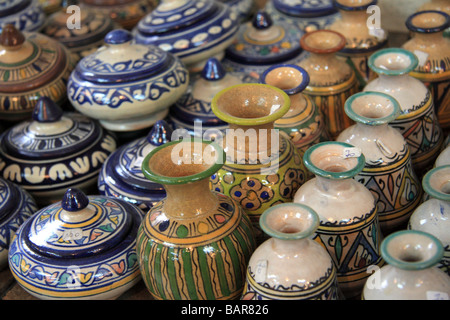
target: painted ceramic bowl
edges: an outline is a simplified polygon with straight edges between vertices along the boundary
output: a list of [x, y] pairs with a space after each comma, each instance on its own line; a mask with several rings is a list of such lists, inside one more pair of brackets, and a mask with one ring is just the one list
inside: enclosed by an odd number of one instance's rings
[[34, 200], [30, 194], [17, 185], [12, 183], [0, 177], [0, 271], [6, 268], [8, 264], [8, 252], [11, 241], [12, 242], [17, 230], [23, 223], [26, 220], [38, 210], [38, 208]]
[[186, 91], [190, 75], [180, 60], [170, 53], [152, 45], [132, 44], [133, 37], [129, 31], [118, 29], [110, 32], [105, 36], [106, 47], [82, 59], [70, 76], [67, 87], [69, 100], [76, 110], [94, 119], [98, 119], [104, 127], [113, 131], [134, 131], [150, 127], [158, 120], [164, 119], [168, 114], [170, 106]]
[[27, 292], [40, 299], [72, 299], [114, 299], [129, 289], [141, 279], [136, 252], [136, 237], [141, 218], [140, 209], [122, 200], [101, 196], [87, 196], [77, 188], [71, 188], [66, 191], [61, 200], [38, 211], [19, 228], [9, 250], [9, 263], [12, 274], [17, 281]]
[[46, 17], [44, 12], [38, 0], [10, 0], [6, 1], [0, 1], [0, 32], [4, 25], [8, 24], [12, 24], [16, 28], [21, 31], [36, 32], [40, 30], [45, 22]]
[[139, 138], [120, 147], [109, 156], [104, 163], [98, 177], [98, 189], [100, 194], [122, 199], [131, 203], [141, 208], [144, 214], [156, 203], [165, 198], [166, 193], [162, 185], [149, 180], [143, 175], [141, 167], [144, 157], [157, 147], [170, 141], [172, 134], [172, 128], [163, 120], [159, 120], [152, 128], [147, 136]]
[[35, 105], [40, 97], [46, 96], [61, 105], [67, 100], [66, 86], [67, 80], [74, 66], [70, 53], [67, 48], [55, 40], [40, 33], [28, 33], [24, 34], [11, 25], [5, 25], [0, 36], [0, 119], [15, 122], [30, 119]]
[[214, 56], [220, 61], [224, 54], [224, 50], [231, 44], [238, 30], [239, 18], [228, 6], [214, 0], [201, 0], [195, 1], [180, 0], [164, 1], [140, 21], [134, 31], [136, 35], [136, 43], [156, 45], [180, 58], [190, 71], [198, 71], [202, 69], [207, 59]]
[[96, 185], [97, 177], [103, 163], [110, 153], [116, 149], [116, 142], [115, 137], [104, 129], [95, 121], [78, 113], [63, 113], [60, 107], [54, 103], [47, 97], [43, 97], [38, 101], [31, 120], [22, 122], [6, 130], [0, 137], [0, 174], [4, 178], [21, 186], [33, 196], [40, 206], [47, 205], [60, 199], [68, 187], [76, 187], [89, 192]]

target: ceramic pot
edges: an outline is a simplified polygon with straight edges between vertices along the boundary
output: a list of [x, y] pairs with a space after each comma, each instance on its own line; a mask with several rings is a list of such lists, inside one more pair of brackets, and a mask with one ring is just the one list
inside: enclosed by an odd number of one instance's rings
[[370, 276], [365, 285], [363, 293], [363, 299], [368, 300], [448, 300], [450, 293], [450, 277], [435, 266], [440, 260], [443, 254], [443, 250], [442, 245], [438, 239], [428, 233], [417, 231], [399, 231], [387, 237], [381, 244], [381, 250], [383, 258], [386, 262], [385, 266], [377, 270]]
[[42, 9], [47, 16], [52, 14], [56, 12], [62, 8], [62, 6], [63, 0], [39, 0], [39, 3], [42, 8]]
[[66, 48], [55, 40], [39, 33], [31, 33], [23, 34], [11, 25], [5, 25], [0, 36], [0, 62], [1, 66], [0, 97], [0, 119], [12, 122], [17, 122], [30, 119], [35, 105], [40, 97], [46, 96], [61, 105], [67, 100], [66, 87], [67, 80], [74, 66], [70, 53]]
[[235, 11], [238, 16], [239, 20], [242, 22], [246, 21], [252, 16], [255, 11], [257, 6], [254, 0], [218, 0], [223, 3], [224, 3], [230, 7], [231, 9]]
[[378, 51], [369, 58], [369, 67], [380, 76], [372, 81], [365, 86], [364, 91], [372, 91], [383, 92], [390, 95], [400, 103], [401, 113], [396, 119], [390, 123], [402, 133], [410, 148], [413, 165], [417, 173], [418, 173], [434, 163], [443, 142], [444, 137], [435, 112], [433, 98], [430, 92], [422, 82], [409, 75], [409, 72], [415, 69], [418, 63], [418, 59], [414, 54], [407, 50], [399, 48], [389, 48]]
[[41, 209], [21, 225], [9, 251], [9, 263], [12, 274], [22, 288], [39, 299], [90, 300], [115, 299], [136, 284], [141, 279], [136, 252], [136, 237], [142, 214], [138, 208], [122, 200], [101, 196], [86, 196], [80, 189], [72, 188], [66, 191], [61, 201]]
[[437, 158], [435, 162], [435, 167], [446, 165], [450, 165], [450, 135], [448, 135], [445, 141], [444, 141], [442, 150]]
[[323, 114], [332, 140], [343, 130], [354, 123], [345, 113], [344, 108], [344, 104], [348, 97], [359, 91], [359, 84], [354, 70], [341, 58], [335, 54], [345, 47], [346, 41], [342, 35], [334, 31], [328, 30], [319, 30], [305, 34], [301, 39], [301, 45], [303, 49], [309, 52], [309, 55], [297, 64], [309, 73], [310, 80], [309, 85], [305, 88], [304, 93], [312, 98]]
[[33, 32], [39, 32], [45, 23], [46, 16], [38, 0], [12, 0], [8, 1], [3, 1], [0, 7], [0, 32], [5, 25], [10, 24], [20, 31]]
[[258, 11], [251, 21], [241, 24], [235, 40], [226, 50], [222, 64], [227, 71], [242, 72], [254, 78], [254, 82], [258, 82], [260, 76], [266, 69], [275, 64], [287, 63], [292, 64], [296, 64], [306, 56], [300, 45], [299, 40], [303, 32], [296, 26], [283, 21], [273, 22], [270, 16], [264, 11]]
[[155, 148], [170, 141], [172, 134], [172, 130], [168, 123], [163, 120], [159, 120], [152, 128], [148, 135], [134, 140], [121, 146], [106, 159], [99, 174], [97, 183], [99, 194], [118, 198], [131, 203], [137, 206], [145, 213], [155, 204], [163, 199], [166, 195], [165, 191], [162, 185], [150, 181], [143, 175], [141, 167], [144, 157]]
[[61, 108], [46, 97], [42, 97], [36, 105], [32, 120], [22, 122], [6, 130], [0, 137], [0, 159], [1, 167], [0, 174], [6, 179], [19, 185], [33, 196], [40, 207], [60, 200], [66, 190], [71, 187], [79, 188], [88, 193], [95, 191], [97, 177], [104, 161], [116, 148], [116, 141], [114, 136], [103, 128], [95, 121], [78, 113], [62, 112]]
[[342, 34], [346, 39], [346, 46], [337, 53], [346, 58], [348, 63], [350, 63], [355, 71], [360, 83], [360, 87], [363, 88], [367, 81], [371, 80], [377, 76], [368, 66], [368, 58], [376, 51], [387, 46], [387, 42], [388, 36], [387, 31], [383, 30], [380, 26], [369, 28], [368, 23], [369, 16], [367, 11], [369, 7], [376, 6], [378, 0], [365, 0], [361, 1], [347, 0], [336, 0], [334, 3], [339, 12], [339, 16], [328, 28]]
[[167, 197], [157, 204], [147, 213], [140, 227], [137, 239], [137, 248], [142, 276], [147, 288], [155, 299], [170, 300], [221, 300], [236, 299], [240, 297], [245, 283], [245, 269], [256, 246], [251, 224], [248, 217], [236, 201], [220, 193], [209, 190], [209, 179], [223, 164], [224, 152], [218, 145], [210, 141], [189, 139], [169, 142], [155, 149], [147, 155], [142, 164], [142, 169], [145, 176], [154, 182], [164, 185]]
[[403, 44], [403, 48], [412, 52], [418, 57], [419, 62], [416, 68], [408, 74], [423, 82], [429, 89], [433, 97], [437, 116], [441, 127], [445, 130], [450, 129], [450, 39], [443, 36], [443, 32], [450, 26], [450, 16], [443, 12], [437, 11], [421, 11], [410, 16], [406, 22], [407, 28], [413, 33], [413, 37]]
[[70, 76], [67, 90], [69, 99], [76, 110], [94, 119], [98, 119], [103, 126], [110, 130], [120, 132], [134, 131], [150, 127], [157, 121], [165, 118], [169, 112], [169, 108], [187, 89], [189, 78], [188, 72], [180, 60], [171, 54], [151, 45], [141, 45], [132, 43], [133, 38], [130, 32], [118, 29], [110, 32], [106, 35], [105, 40], [107, 47], [92, 54], [82, 59]]
[[444, 248], [444, 256], [437, 266], [450, 276], [450, 236], [448, 231], [450, 226], [450, 165], [443, 166], [434, 168], [427, 173], [422, 180], [423, 188], [430, 198], [421, 204], [414, 212], [410, 218], [408, 228], [412, 230], [416, 230], [426, 232], [433, 235], [440, 240]]
[[224, 166], [215, 174], [211, 177], [212, 188], [229, 196], [240, 204], [252, 220], [258, 243], [262, 242], [266, 237], [261, 230], [259, 224], [259, 219], [262, 213], [270, 207], [278, 203], [291, 202], [295, 191], [306, 181], [307, 175], [300, 153], [286, 134], [274, 127], [274, 123], [289, 111], [290, 105], [289, 97], [283, 90], [264, 84], [247, 83], [229, 87], [216, 94], [212, 101], [211, 106], [216, 116], [229, 124], [229, 128], [221, 143], [224, 147], [227, 156]]
[[268, 84], [283, 90], [290, 97], [290, 109], [284, 116], [275, 122], [275, 128], [282, 130], [290, 137], [295, 146], [302, 154], [311, 146], [319, 142], [330, 140], [330, 136], [327, 130], [322, 113], [317, 107], [311, 97], [307, 96], [302, 93], [309, 83], [309, 75], [305, 70], [297, 65], [285, 64], [271, 66], [261, 75], [260, 79], [261, 83]]
[[332, 260], [327, 251], [319, 244], [310, 238], [314, 233], [320, 222], [317, 214], [310, 208], [301, 204], [291, 203], [284, 203], [269, 208], [262, 214], [260, 220], [261, 228], [271, 237], [259, 246], [252, 255], [247, 268], [246, 285], [242, 296], [242, 300], [338, 300], [338, 287], [336, 275], [336, 269]]
[[0, 271], [5, 269], [8, 265], [8, 250], [17, 230], [23, 223], [26, 220], [34, 214], [38, 209], [35, 201], [30, 194], [17, 185], [12, 183], [0, 177], [0, 260]]
[[400, 107], [397, 101], [389, 95], [379, 92], [372, 92], [366, 91], [351, 96], [345, 103], [346, 114], [357, 123], [346, 129], [338, 136], [337, 141], [346, 142], [360, 149], [365, 156], [365, 165], [362, 171], [353, 178], [367, 187], [372, 193], [376, 200], [380, 226], [384, 235], [388, 235], [394, 231], [406, 228], [409, 218], [416, 208], [420, 205], [423, 193], [420, 181], [417, 177], [412, 165], [409, 147], [402, 135], [397, 129], [391, 127], [389, 123], [396, 119], [400, 113]]
[[[430, 0], [419, 7], [417, 11], [423, 11], [434, 10], [444, 12], [448, 15], [450, 15], [450, 5], [447, 0]], [[445, 37], [450, 37], [450, 28], [447, 28], [447, 30], [443, 32]]]
[[336, 267], [339, 286], [345, 298], [350, 299], [360, 296], [366, 279], [371, 274], [366, 271], [372, 266], [381, 266], [383, 262], [380, 255], [381, 232], [379, 226], [376, 203], [372, 194], [365, 186], [354, 179], [357, 174], [361, 172], [365, 164], [364, 155], [353, 155], [354, 146], [346, 143], [329, 141], [317, 144], [311, 147], [305, 152], [304, 161], [306, 166], [315, 176], [300, 187], [295, 194], [293, 202], [307, 205], [317, 212], [320, 218], [320, 224], [313, 238], [317, 242], [324, 246], [332, 258]]
[[164, 50], [170, 52], [181, 60], [192, 73], [202, 70], [207, 59], [213, 56], [219, 60], [223, 58], [225, 49], [232, 43], [239, 26], [239, 19], [236, 13], [223, 3], [213, 0], [200, 0], [196, 1], [180, 0], [162, 0], [160, 4], [140, 21], [134, 30], [136, 42], [145, 45], [149, 44], [157, 46]]

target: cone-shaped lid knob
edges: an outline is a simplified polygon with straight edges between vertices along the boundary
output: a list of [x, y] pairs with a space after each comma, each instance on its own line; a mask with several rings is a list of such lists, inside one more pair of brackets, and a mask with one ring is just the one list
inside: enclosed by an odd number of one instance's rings
[[89, 203], [88, 197], [79, 189], [77, 188], [69, 188], [65, 193], [62, 199], [61, 205], [63, 209], [70, 212], [79, 211], [85, 208], [86, 208]]
[[226, 72], [225, 70], [219, 61], [215, 58], [209, 58], [206, 63], [203, 69], [201, 74], [204, 79], [212, 81], [219, 80], [223, 78], [225, 76]]
[[41, 97], [36, 104], [33, 110], [32, 119], [39, 122], [54, 122], [60, 120], [63, 113], [63, 110], [53, 101], [47, 97]]
[[162, 145], [170, 141], [171, 139], [172, 134], [173, 130], [167, 122], [163, 120], [160, 120], [155, 123], [147, 137], [148, 142], [153, 145], [158, 146]]
[[252, 24], [255, 28], [260, 29], [264, 29], [268, 28], [272, 26], [273, 22], [270, 16], [267, 12], [260, 10], [255, 15], [253, 19]]
[[6, 24], [3, 28], [1, 33], [0, 36], [0, 44], [5, 47], [15, 47], [21, 45], [25, 40], [25, 39], [24, 35], [11, 24]]

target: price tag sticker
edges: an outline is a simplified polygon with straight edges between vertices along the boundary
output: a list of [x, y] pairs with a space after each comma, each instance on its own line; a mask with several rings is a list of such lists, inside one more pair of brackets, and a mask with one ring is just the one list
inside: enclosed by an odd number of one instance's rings
[[75, 229], [71, 229], [65, 230], [62, 237], [64, 241], [80, 240], [83, 236], [83, 232], [82, 229], [78, 228], [73, 228]]
[[255, 281], [258, 282], [266, 282], [267, 268], [268, 261], [266, 260], [259, 260], [257, 263], [255, 273]]
[[444, 292], [434, 291], [428, 291], [426, 292], [427, 300], [449, 300], [449, 296], [448, 293]]
[[384, 40], [386, 37], [386, 32], [381, 28], [370, 28], [369, 30], [369, 34], [375, 37], [379, 40]]
[[356, 147], [351, 147], [353, 148], [344, 148], [343, 153], [343, 157], [346, 158], [350, 158], [357, 157], [361, 156], [361, 149]]
[[418, 63], [421, 67], [425, 65], [428, 59], [428, 53], [418, 50], [414, 50], [413, 54], [414, 53], [418, 59]]

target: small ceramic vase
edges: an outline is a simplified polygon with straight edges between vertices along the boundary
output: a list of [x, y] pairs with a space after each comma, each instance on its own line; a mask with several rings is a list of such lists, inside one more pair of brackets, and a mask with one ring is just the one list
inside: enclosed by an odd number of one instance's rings
[[159, 120], [152, 128], [148, 135], [137, 139], [121, 146], [108, 157], [103, 164], [98, 179], [98, 186], [99, 194], [122, 199], [131, 203], [137, 206], [145, 213], [155, 204], [163, 199], [166, 195], [165, 191], [162, 185], [150, 181], [143, 175], [141, 167], [144, 157], [155, 148], [170, 141], [172, 134], [172, 130], [168, 123], [163, 120]]
[[297, 64], [306, 70], [310, 78], [309, 84], [303, 92], [312, 98], [324, 116], [328, 131], [331, 136], [331, 140], [334, 140], [338, 135], [343, 130], [354, 123], [345, 113], [344, 108], [344, 104], [348, 97], [358, 92], [359, 85], [355, 72], [346, 61], [335, 54], [345, 47], [346, 41], [344, 37], [339, 33], [329, 30], [319, 30], [305, 34], [301, 39], [301, 45], [303, 49], [309, 52], [309, 55]]
[[239, 298], [245, 285], [245, 273], [247, 264], [256, 246], [251, 223], [248, 217], [236, 201], [220, 193], [210, 190], [209, 179], [223, 164], [224, 152], [218, 145], [211, 141], [192, 139], [184, 139], [167, 143], [155, 149], [147, 155], [142, 164], [142, 169], [145, 176], [153, 182], [163, 184], [168, 196], [153, 207], [146, 215], [139, 230], [137, 240], [137, 250], [142, 277], [149, 291], [156, 300], [227, 300]]
[[17, 185], [12, 183], [0, 177], [0, 271], [4, 270], [8, 265], [8, 252], [10, 245], [14, 238], [17, 230], [23, 223], [26, 220], [34, 214], [38, 209], [35, 201], [30, 194]]
[[311, 97], [307, 96], [301, 93], [309, 83], [309, 75], [305, 70], [297, 65], [285, 64], [280, 64], [268, 68], [260, 77], [260, 82], [266, 84], [282, 89], [290, 97], [290, 109], [284, 116], [275, 122], [275, 128], [282, 130], [290, 137], [295, 146], [302, 154], [311, 146], [319, 142], [330, 140], [330, 136], [327, 130], [322, 113], [317, 107]]
[[418, 59], [414, 54], [407, 50], [399, 48], [390, 48], [380, 50], [373, 54], [369, 59], [369, 67], [380, 76], [371, 81], [365, 86], [364, 91], [372, 91], [383, 92], [390, 95], [398, 101], [400, 105], [401, 111], [400, 115], [390, 124], [401, 132], [409, 146], [414, 169], [418, 173], [434, 163], [443, 142], [444, 137], [436, 115], [432, 95], [425, 85], [408, 74], [415, 69], [418, 64]]
[[446, 165], [450, 165], [450, 136], [449, 134], [444, 142], [442, 150], [437, 158], [435, 162], [435, 167]]
[[9, 255], [9, 263], [12, 274], [22, 288], [39, 299], [62, 300], [94, 300], [115, 299], [136, 284], [141, 279], [136, 250], [136, 238], [142, 214], [138, 208], [122, 200], [103, 196], [87, 196], [77, 188], [70, 188], [64, 194], [61, 201], [43, 208], [22, 224], [10, 248]]
[[413, 33], [413, 37], [403, 44], [403, 48], [412, 52], [418, 57], [419, 62], [416, 68], [408, 74], [423, 82], [429, 89], [433, 97], [437, 116], [441, 127], [445, 130], [450, 129], [450, 39], [443, 36], [443, 31], [450, 26], [450, 16], [443, 12], [437, 11], [421, 11], [410, 16], [406, 22], [407, 28]]
[[110, 130], [119, 132], [134, 131], [151, 127], [156, 121], [164, 119], [168, 114], [170, 106], [186, 91], [189, 80], [189, 73], [180, 60], [171, 54], [151, 45], [141, 45], [132, 43], [133, 37], [129, 31], [118, 29], [108, 33], [105, 38], [107, 47], [92, 54], [80, 60], [75, 70], [71, 73], [67, 87], [68, 97], [75, 109], [91, 118], [98, 119], [103, 126]]
[[70, 52], [65, 47], [55, 40], [40, 33], [31, 33], [23, 34], [10, 24], [3, 27], [0, 40], [0, 119], [12, 122], [17, 122], [30, 119], [36, 103], [40, 97], [47, 96], [60, 105], [67, 101], [66, 83], [74, 65]]
[[444, 256], [437, 266], [450, 276], [450, 235], [448, 231], [450, 227], [450, 165], [437, 167], [427, 172], [422, 181], [425, 192], [431, 197], [421, 204], [414, 212], [410, 218], [408, 228], [412, 230], [416, 230], [426, 232], [433, 235], [440, 240], [444, 247]]
[[157, 46], [166, 51], [170, 52], [181, 60], [191, 72], [197, 72], [202, 70], [208, 58], [214, 57], [219, 60], [223, 58], [225, 49], [231, 44], [239, 28], [239, 19], [235, 11], [224, 4], [215, 0], [199, 0], [195, 1], [181, 0], [162, 0], [160, 4], [140, 21], [134, 30], [136, 42], [144, 45], [151, 44]]
[[406, 230], [404, 231], [399, 231], [388, 236], [381, 244], [381, 252], [386, 265], [374, 272], [367, 280], [364, 289], [362, 298], [365, 300], [449, 300], [450, 290], [450, 278], [443, 271], [436, 267], [443, 255], [443, 250], [441, 242], [433, 236], [425, 232]]
[[340, 16], [333, 4], [333, 0], [323, 0], [319, 1], [313, 0], [296, 1], [288, 0], [272, 0], [266, 2], [265, 9], [273, 18], [276, 21], [285, 21], [291, 24], [297, 25], [302, 31], [307, 32], [324, 29], [335, 21]]
[[357, 123], [346, 129], [337, 137], [337, 141], [346, 142], [360, 149], [365, 158], [365, 165], [362, 171], [353, 178], [367, 187], [372, 193], [376, 200], [380, 226], [384, 235], [388, 235], [394, 231], [405, 229], [410, 216], [421, 202], [423, 192], [420, 181], [417, 177], [412, 165], [409, 147], [402, 135], [397, 129], [391, 127], [389, 123], [396, 119], [400, 113], [400, 107], [397, 101], [389, 95], [379, 92], [370, 92], [366, 91], [351, 96], [345, 103], [346, 114]]
[[305, 152], [304, 159], [305, 165], [315, 176], [300, 187], [295, 194], [293, 202], [307, 205], [317, 212], [320, 218], [320, 224], [313, 238], [317, 242], [324, 246], [332, 258], [336, 267], [339, 286], [345, 298], [352, 299], [359, 297], [369, 273], [366, 271], [372, 266], [381, 266], [383, 262], [380, 255], [380, 245], [382, 235], [380, 231], [376, 204], [373, 195], [365, 186], [354, 179], [357, 174], [361, 172], [365, 164], [364, 154], [353, 154], [354, 146], [346, 143], [331, 141], [317, 144], [311, 147]]
[[282, 90], [269, 85], [252, 83], [246, 83], [229, 87], [218, 93], [212, 100], [211, 107], [216, 116], [229, 124], [229, 128], [221, 142], [226, 152], [227, 157], [224, 166], [215, 174], [211, 177], [212, 189], [223, 193], [235, 200], [242, 206], [252, 220], [258, 244], [267, 238], [260, 228], [259, 219], [262, 213], [273, 205], [286, 202], [292, 202], [293, 196], [296, 191], [307, 179], [307, 172], [303, 164], [301, 155], [287, 135], [274, 127], [274, 123], [289, 111], [290, 105], [289, 96]]
[[[432, 10], [444, 12], [448, 15], [450, 15], [450, 3], [446, 0], [431, 0], [423, 4], [418, 8], [417, 12], [421, 11], [425, 11]], [[444, 36], [446, 37], [450, 37], [450, 27], [446, 29], [448, 30], [444, 31]]]
[[0, 32], [5, 25], [10, 24], [20, 31], [33, 32], [39, 32], [42, 28], [46, 20], [46, 16], [38, 0], [10, 0], [8, 1], [3, 1], [0, 5]]
[[363, 88], [367, 81], [371, 80], [377, 76], [368, 66], [368, 58], [376, 51], [387, 46], [388, 33], [379, 26], [370, 26], [368, 21], [369, 17], [367, 10], [372, 6], [376, 6], [378, 0], [364, 0], [360, 1], [350, 0], [336, 0], [334, 3], [339, 12], [339, 16], [328, 28], [342, 34], [346, 39], [346, 46], [337, 53], [347, 59], [347, 62], [351, 64], [359, 80], [361, 89]]
[[292, 24], [282, 21], [274, 23], [269, 15], [264, 11], [258, 11], [251, 21], [241, 24], [235, 40], [226, 50], [225, 57], [222, 62], [224, 68], [228, 71], [241, 72], [247, 74], [256, 80], [252, 82], [258, 82], [260, 76], [266, 69], [275, 64], [287, 63], [292, 64], [296, 64], [306, 56], [300, 45], [299, 40], [303, 33], [299, 28]]
[[44, 12], [47, 16], [52, 14], [56, 12], [62, 8], [63, 0], [39, 0], [39, 4], [40, 4]]
[[295, 203], [284, 203], [269, 208], [262, 214], [260, 220], [261, 228], [271, 237], [259, 246], [252, 255], [247, 268], [246, 285], [243, 293], [242, 300], [338, 300], [338, 286], [335, 266], [328, 252], [319, 244], [310, 238], [314, 233], [320, 223], [318, 215], [310, 208], [304, 205]]
[[6, 130], [0, 137], [0, 174], [6, 179], [19, 185], [33, 196], [40, 207], [47, 205], [61, 198], [66, 190], [71, 187], [79, 188], [86, 192], [94, 192], [98, 175], [104, 161], [116, 148], [116, 141], [114, 136], [104, 129], [95, 121], [78, 113], [62, 112], [61, 108], [47, 97], [42, 97], [36, 105], [32, 120], [22, 122]]
[[227, 5], [233, 10], [236, 12], [240, 21], [243, 22], [247, 21], [253, 14], [255, 11], [257, 6], [255, 0], [218, 0], [221, 2]]

